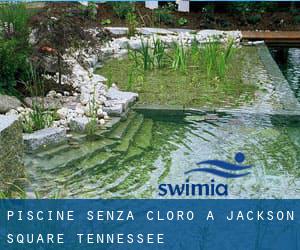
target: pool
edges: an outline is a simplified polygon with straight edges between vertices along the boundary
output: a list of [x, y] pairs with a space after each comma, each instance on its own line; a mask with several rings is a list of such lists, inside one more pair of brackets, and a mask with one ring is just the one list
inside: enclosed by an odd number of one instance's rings
[[[189, 178], [190, 183], [204, 183], [212, 180], [228, 184], [229, 190], [228, 198], [300, 198], [300, 191], [299, 165], [300, 159], [300, 119], [289, 120], [285, 117], [261, 115], [249, 115], [242, 113], [232, 115], [226, 114], [209, 114], [205, 115], [189, 114], [182, 116], [170, 117], [152, 116], [133, 112], [127, 121], [123, 121], [110, 132], [97, 140], [81, 142], [80, 148], [75, 149], [70, 146], [62, 146], [47, 152], [42, 152], [33, 158], [28, 159], [27, 165], [31, 165], [30, 178], [33, 183], [30, 188], [45, 197], [56, 197], [107, 198], [159, 198], [158, 187], [159, 183], [181, 184]], [[246, 155], [245, 164], [253, 166], [250, 175], [237, 179], [226, 179], [206, 173], [194, 173], [187, 176], [185, 172], [196, 167], [196, 162], [212, 159], [216, 159], [234, 162], [235, 153], [241, 151]]]
[[[265, 46], [259, 46], [252, 51], [258, 54], [261, 61], [255, 64], [248, 58], [246, 62], [254, 65], [245, 74], [245, 80], [255, 82], [260, 86], [254, 101], [241, 106], [236, 109], [214, 109], [203, 111], [197, 109], [173, 108], [180, 112], [167, 112], [151, 107], [130, 112], [127, 119], [118, 123], [111, 129], [98, 131], [93, 138], [75, 134], [67, 143], [32, 154], [26, 154], [26, 170], [29, 182], [26, 188], [27, 193], [37, 193], [39, 197], [98, 198], [161, 198], [159, 194], [159, 184], [165, 184], [171, 186], [204, 183], [214, 184], [221, 183], [228, 186], [228, 194], [225, 198], [300, 198], [300, 111], [298, 102], [285, 79]], [[250, 165], [249, 174], [240, 178], [224, 178], [210, 173], [200, 172], [186, 173], [197, 167], [197, 163], [208, 160], [219, 160], [233, 163], [237, 162], [235, 156], [239, 151], [246, 155], [242, 165]], [[218, 198], [204, 194], [200, 196], [182, 195], [173, 196], [168, 193], [162, 198]], [[285, 72], [294, 72], [291, 68]], [[289, 63], [294, 67], [298, 65]]]
[[270, 47], [270, 51], [273, 57], [279, 66], [284, 75], [289, 83], [291, 88], [294, 92], [297, 99], [300, 101], [300, 48], [277, 47]]

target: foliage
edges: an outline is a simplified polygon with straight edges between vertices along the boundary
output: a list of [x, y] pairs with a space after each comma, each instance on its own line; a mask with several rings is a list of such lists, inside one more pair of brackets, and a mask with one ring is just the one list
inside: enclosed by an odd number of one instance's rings
[[117, 16], [121, 19], [125, 19], [129, 13], [134, 13], [135, 11], [135, 7], [133, 3], [127, 2], [114, 2], [112, 3], [113, 9]]
[[153, 39], [154, 48], [153, 51], [153, 62], [157, 67], [158, 68], [163, 68], [165, 66], [166, 50], [167, 49], [165, 44], [159, 39]]
[[174, 11], [175, 5], [171, 3], [168, 3], [168, 4], [160, 8], [154, 10], [154, 15], [155, 23], [157, 23], [159, 25], [163, 24], [168, 25], [173, 24], [175, 19], [174, 15], [171, 13]]
[[214, 76], [215, 77], [216, 76], [220, 78], [220, 79], [224, 79], [228, 64], [233, 52], [233, 47], [234, 41], [231, 39], [227, 45], [226, 47], [222, 46], [218, 41], [211, 41], [206, 44], [204, 48], [204, 52], [203, 55], [206, 67], [206, 72], [208, 80], [209, 79]]
[[186, 72], [187, 68], [187, 64], [188, 56], [187, 50], [185, 49], [183, 44], [181, 43], [182, 44], [175, 43], [174, 45], [173, 52], [172, 63], [172, 67], [174, 70], [178, 70], [182, 72]]
[[43, 82], [40, 77], [35, 68], [30, 64], [29, 70], [27, 72], [27, 81], [23, 82], [33, 98], [32, 101], [32, 111], [24, 115], [22, 120], [23, 130], [26, 133], [31, 133], [35, 131], [49, 127], [52, 125], [56, 117], [55, 112], [45, 110], [44, 103], [44, 98], [38, 99], [34, 99], [39, 96], [44, 94], [44, 87]]
[[15, 93], [15, 87], [19, 79], [23, 77], [27, 69], [28, 63], [27, 63], [30, 52], [30, 48], [28, 40], [29, 36], [29, 28], [28, 24], [30, 16], [30, 12], [26, 9], [25, 4], [19, 3], [8, 3], [0, 6], [0, 77], [1, 80], [0, 85], [0, 92], [11, 93]]
[[262, 18], [261, 14], [253, 14], [249, 16], [248, 15], [247, 20], [249, 24], [255, 24], [259, 23], [262, 19]]
[[97, 122], [97, 118], [98, 106], [96, 100], [96, 90], [94, 86], [94, 92], [93, 90], [92, 98], [89, 103], [89, 115], [91, 118], [89, 122], [86, 126], [85, 131], [86, 132], [88, 136], [92, 136], [95, 134], [98, 127]]
[[[113, 73], [111, 81], [117, 84], [121, 89], [125, 90], [129, 88], [133, 91], [139, 93], [139, 99], [140, 103], [145, 104], [177, 105], [186, 105], [196, 107], [204, 106], [209, 107], [217, 107], [227, 105], [233, 107], [243, 102], [247, 102], [253, 100], [256, 87], [256, 83], [245, 83], [243, 80], [243, 73], [248, 70], [249, 64], [246, 62], [250, 61], [255, 64], [261, 63], [256, 53], [253, 53], [255, 47], [246, 47], [242, 49], [230, 49], [230, 45], [219, 44], [219, 50], [217, 54], [222, 56], [223, 64], [217, 69], [212, 68], [210, 78], [207, 74], [205, 58], [204, 54], [205, 50], [204, 46], [194, 41], [193, 46], [185, 48], [187, 56], [187, 68], [186, 72], [172, 69], [171, 64], [174, 53], [174, 47], [167, 49], [164, 58], [165, 62], [163, 68], [159, 68], [155, 65], [151, 64], [151, 70], [143, 71], [142, 56], [137, 51], [136, 53], [140, 67], [136, 67], [135, 59], [130, 54], [128, 58], [108, 60], [97, 72], [102, 75], [106, 76], [111, 72], [118, 72], [118, 74]], [[128, 75], [134, 67], [132, 75], [132, 82], [128, 81]], [[218, 71], [226, 73], [222, 79], [218, 76]], [[153, 55], [153, 48], [151, 48], [150, 55]], [[190, 59], [194, 56], [194, 61]], [[133, 53], [131, 50], [129, 54]]]
[[132, 13], [128, 13], [126, 16], [126, 21], [128, 29], [128, 36], [130, 37], [135, 35], [136, 34], [136, 30], [138, 23], [136, 14]]
[[296, 24], [300, 24], [300, 15], [297, 15], [293, 17], [293, 19]]
[[112, 23], [111, 19], [103, 19], [105, 20], [101, 20], [101, 25], [108, 25]]
[[186, 18], [182, 17], [178, 19], [177, 22], [178, 25], [183, 26], [187, 24], [188, 24], [188, 20]]

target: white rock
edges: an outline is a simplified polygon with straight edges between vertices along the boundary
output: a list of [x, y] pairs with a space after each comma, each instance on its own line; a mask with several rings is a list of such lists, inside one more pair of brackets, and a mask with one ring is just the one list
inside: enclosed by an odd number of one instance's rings
[[104, 119], [100, 119], [99, 121], [100, 125], [104, 125], [105, 124], [105, 120]]
[[57, 110], [57, 113], [60, 119], [66, 119], [68, 115], [69, 111], [68, 108], [63, 107], [63, 108]]
[[53, 99], [56, 95], [57, 94], [56, 91], [52, 90], [48, 92], [47, 97], [53, 97]]
[[18, 106], [16, 110], [20, 113], [24, 112], [24, 108], [20, 106], [19, 108]]
[[7, 115], [18, 115], [18, 111], [14, 109], [9, 110], [6, 114]]

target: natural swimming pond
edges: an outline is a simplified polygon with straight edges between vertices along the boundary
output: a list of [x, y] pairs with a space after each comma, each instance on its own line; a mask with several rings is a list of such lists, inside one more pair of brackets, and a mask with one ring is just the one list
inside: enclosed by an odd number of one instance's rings
[[[289, 101], [285, 97], [280, 84], [275, 88], [272, 84], [272, 77], [261, 62], [249, 67], [249, 71], [245, 72], [243, 79], [262, 85], [258, 92], [254, 102], [241, 103], [239, 109], [234, 111], [204, 113], [187, 111], [175, 116], [170, 112], [165, 113], [137, 112], [131, 112], [127, 120], [120, 122], [110, 130], [99, 131], [98, 136], [92, 140], [80, 135], [75, 136], [70, 143], [62, 145], [26, 156], [27, 173], [30, 183], [27, 190], [36, 192], [43, 197], [113, 198], [160, 198], [158, 186], [162, 183], [173, 185], [200, 183], [224, 183], [228, 185], [228, 198], [299, 198], [300, 182], [299, 170], [300, 154], [300, 117], [296, 114], [292, 115], [284, 114], [285, 101]], [[216, 159], [234, 163], [236, 152], [243, 152], [246, 158], [243, 164], [252, 166], [250, 174], [242, 178], [232, 179], [226, 179], [207, 173], [200, 172], [189, 174], [184, 173], [197, 167], [196, 163], [202, 161]], [[289, 110], [293, 110], [295, 102], [287, 102]], [[192, 196], [171, 196], [175, 198], [189, 198]], [[265, 48], [255, 48], [254, 51], [265, 50]], [[210, 198], [202, 194], [201, 198]], [[268, 59], [270, 55], [263, 54]]]
[[241, 151], [246, 155], [245, 164], [254, 165], [250, 175], [240, 179], [224, 180], [229, 186], [229, 197], [236, 198], [261, 198], [288, 197], [295, 198], [299, 197], [300, 183], [299, 173], [300, 151], [300, 121], [296, 120], [289, 121], [286, 117], [259, 116], [243, 114], [227, 115], [190, 115], [175, 117], [150, 117], [137, 113], [131, 113], [129, 119], [120, 123], [111, 132], [96, 140], [82, 142], [80, 148], [75, 149], [65, 145], [46, 152], [42, 152], [29, 160], [26, 164], [32, 166], [29, 173], [32, 184], [31, 188], [43, 196], [54, 197], [59, 191], [59, 196], [73, 197], [112, 198], [127, 198], [158, 197], [158, 183], [183, 184], [188, 176], [191, 183], [206, 183], [212, 180], [224, 182], [223, 178], [204, 173], [197, 173], [186, 176], [185, 172], [196, 167], [197, 162], [209, 159], [218, 159], [233, 162], [235, 153]]

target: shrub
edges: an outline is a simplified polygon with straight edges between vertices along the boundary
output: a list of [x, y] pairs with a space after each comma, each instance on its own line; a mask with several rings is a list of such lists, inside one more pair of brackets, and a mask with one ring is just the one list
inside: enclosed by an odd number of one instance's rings
[[293, 19], [296, 24], [300, 24], [300, 15], [297, 15], [293, 17]]
[[20, 3], [10, 3], [8, 4], [4, 4], [0, 6], [0, 77], [0, 91], [8, 93], [15, 93], [15, 87], [18, 80], [23, 77], [28, 65], [27, 60], [29, 56], [30, 52], [30, 48], [28, 40], [29, 38], [29, 28], [28, 24], [30, 13], [26, 8], [24, 4]]
[[135, 12], [135, 8], [133, 3], [127, 2], [113, 2], [112, 4], [114, 12], [115, 12], [117, 16], [121, 19], [125, 19], [129, 13], [131, 13]]
[[169, 25], [174, 23], [175, 18], [173, 14], [172, 15], [172, 11], [174, 11], [174, 5], [170, 3], [168, 5], [161, 7], [163, 8], [155, 9], [154, 12], [154, 18], [156, 23], [160, 25], [162, 24]]
[[177, 24], [181, 26], [183, 26], [187, 24], [188, 22], [189, 21], [185, 18], [182, 17], [178, 19]]
[[260, 22], [262, 18], [261, 14], [254, 14], [247, 17], [247, 19], [248, 23], [252, 24], [256, 24]]

